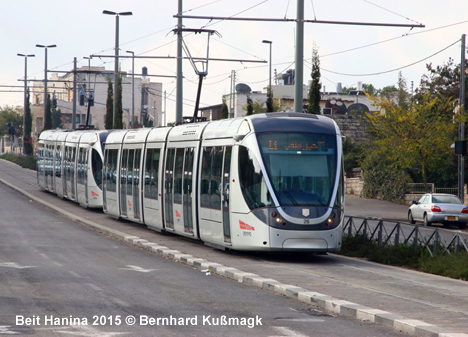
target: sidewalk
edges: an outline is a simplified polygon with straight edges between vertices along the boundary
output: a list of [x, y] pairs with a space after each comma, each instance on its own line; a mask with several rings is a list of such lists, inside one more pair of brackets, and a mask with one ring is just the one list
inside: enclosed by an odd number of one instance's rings
[[[220, 251], [205, 246], [199, 242], [167, 234], [160, 234], [134, 224], [113, 219], [98, 211], [86, 210], [71, 202], [60, 199], [52, 194], [39, 190], [36, 183], [36, 173], [0, 159], [0, 181], [24, 194], [30, 199], [91, 228], [97, 232], [101, 232], [177, 261], [194, 266], [202, 270], [209, 269], [214, 273], [254, 286], [279, 293], [337, 314], [382, 324], [415, 336], [460, 337], [468, 337], [468, 282], [460, 281], [355, 259], [346, 258], [338, 255], [317, 256], [308, 254], [290, 255], [252, 254]], [[373, 209], [383, 214], [387, 205], [374, 200], [365, 201], [365, 212], [373, 212]], [[358, 200], [348, 198], [350, 212], [357, 212], [360, 208]]]

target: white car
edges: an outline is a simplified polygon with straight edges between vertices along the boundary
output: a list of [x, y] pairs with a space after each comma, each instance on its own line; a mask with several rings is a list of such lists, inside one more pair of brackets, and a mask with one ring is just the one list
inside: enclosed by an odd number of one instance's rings
[[408, 213], [408, 219], [411, 224], [413, 224], [417, 221], [423, 222], [425, 226], [429, 225], [432, 223], [440, 223], [446, 226], [453, 224], [457, 225], [461, 228], [466, 228], [468, 221], [468, 207], [462, 203], [462, 201], [457, 196], [450, 194], [430, 193], [424, 195], [418, 202], [414, 201], [410, 207]]

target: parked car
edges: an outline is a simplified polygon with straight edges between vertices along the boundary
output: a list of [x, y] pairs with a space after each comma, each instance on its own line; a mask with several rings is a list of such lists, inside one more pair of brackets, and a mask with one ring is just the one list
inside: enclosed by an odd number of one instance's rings
[[440, 223], [447, 227], [450, 224], [455, 224], [462, 228], [466, 228], [468, 221], [468, 209], [457, 196], [451, 194], [429, 193], [423, 196], [419, 201], [413, 201], [413, 203], [410, 207], [408, 213], [408, 219], [411, 224], [413, 224], [417, 221], [423, 222], [425, 226], [429, 225], [432, 223]]

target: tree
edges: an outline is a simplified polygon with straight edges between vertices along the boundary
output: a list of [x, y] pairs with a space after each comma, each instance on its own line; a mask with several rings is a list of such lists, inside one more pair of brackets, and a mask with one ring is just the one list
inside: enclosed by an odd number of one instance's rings
[[380, 90], [376, 89], [372, 84], [362, 84], [362, 88], [364, 92], [371, 96], [376, 96], [378, 95]]
[[308, 104], [307, 113], [312, 114], [321, 114], [320, 104], [321, 96], [320, 92], [321, 88], [320, 79], [321, 74], [320, 73], [320, 61], [318, 53], [318, 49], [316, 45], [314, 45], [312, 53], [312, 73], [311, 71], [312, 83], [309, 91], [308, 98]]
[[403, 76], [401, 70], [398, 75], [398, 80], [397, 84], [398, 86], [397, 99], [398, 105], [405, 109], [409, 107], [411, 97], [408, 91], [407, 86], [406, 80]]
[[108, 76], [108, 88], [107, 92], [106, 109], [105, 127], [108, 131], [109, 130], [113, 129], [113, 88], [111, 79]]
[[123, 127], [123, 118], [122, 97], [122, 79], [121, 75], [119, 75], [117, 83], [116, 94], [116, 109], [114, 125], [114, 129], [122, 129]]
[[54, 129], [59, 128], [61, 128], [63, 124], [61, 119], [62, 115], [62, 114], [60, 109], [56, 110], [54, 109], [53, 113], [52, 114], [52, 125]]
[[271, 86], [268, 86], [267, 91], [266, 108], [266, 112], [274, 112], [275, 110], [273, 98], [273, 94]]
[[395, 97], [398, 91], [398, 89], [393, 85], [389, 86], [386, 86], [381, 89], [379, 93], [380, 96], [388, 100], [390, 100], [394, 97]]
[[53, 128], [52, 121], [51, 102], [50, 94], [48, 94], [47, 97], [47, 99], [45, 103], [46, 105], [45, 109], [44, 122], [44, 126], [43, 130], [49, 130]]
[[249, 93], [247, 96], [247, 105], [246, 109], [247, 113], [247, 116], [253, 115], [254, 111], [253, 102]]
[[226, 101], [223, 97], [223, 100], [221, 110], [221, 114], [220, 118], [223, 119], [228, 119], [229, 117], [229, 111], [228, 107], [226, 103]]
[[[450, 147], [455, 139], [456, 124], [454, 124], [452, 111], [454, 102], [451, 98], [442, 96], [432, 97], [430, 91], [425, 94], [420, 95], [419, 99], [408, 104], [399, 105], [392, 101], [384, 98], [374, 98], [374, 105], [380, 107], [386, 114], [367, 114], [369, 125], [369, 131], [373, 139], [371, 152], [387, 161], [393, 169], [417, 169], [421, 176], [423, 183], [427, 185], [428, 171], [436, 169], [454, 155]], [[456, 114], [456, 120], [462, 117]]]
[[26, 111], [24, 111], [24, 118], [25, 122], [24, 129], [24, 135], [23, 139], [24, 145], [24, 154], [29, 156], [33, 155], [33, 143], [31, 135], [32, 127], [32, 116], [30, 106], [30, 94], [29, 89], [27, 93], [27, 98]]

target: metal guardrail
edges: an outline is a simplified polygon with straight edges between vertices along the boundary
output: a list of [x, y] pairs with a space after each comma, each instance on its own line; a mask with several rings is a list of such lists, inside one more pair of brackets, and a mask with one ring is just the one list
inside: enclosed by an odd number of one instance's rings
[[458, 188], [435, 188], [435, 193], [445, 193], [449, 194], [458, 195]]
[[406, 192], [410, 194], [418, 194], [433, 193], [435, 189], [434, 183], [427, 183], [426, 187], [424, 183], [407, 183], [406, 186], [407, 191]]
[[379, 247], [394, 246], [401, 244], [416, 247], [421, 246], [428, 251], [431, 256], [449, 254], [455, 254], [463, 250], [468, 252], [468, 233], [459, 231], [448, 230], [435, 227], [425, 227], [389, 220], [354, 217], [345, 217], [344, 235], [351, 237], [361, 235], [370, 240], [375, 242]]

